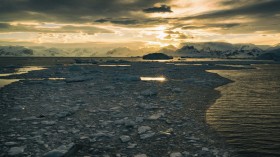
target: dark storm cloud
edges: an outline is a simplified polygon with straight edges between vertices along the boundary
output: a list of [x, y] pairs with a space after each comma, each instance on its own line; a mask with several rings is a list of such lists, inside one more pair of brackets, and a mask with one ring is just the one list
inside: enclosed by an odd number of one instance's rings
[[100, 23], [110, 22], [111, 18], [104, 18], [96, 20], [95, 21], [95, 22]]
[[163, 18], [141, 18], [137, 19], [125, 18], [104, 18], [100, 19], [94, 21], [97, 23], [110, 23], [120, 25], [132, 25], [136, 27], [138, 26], [141, 27], [147, 27], [156, 25], [165, 24], [169, 22], [169, 19]]
[[162, 5], [159, 7], [155, 7], [144, 9], [143, 8], [143, 12], [148, 13], [161, 13], [170, 12], [168, 13], [172, 12], [171, 7], [166, 5]]
[[108, 22], [116, 24], [125, 25], [133, 25], [141, 23], [137, 20], [129, 18], [121, 18], [117, 19], [109, 18], [103, 18], [101, 19], [95, 20], [96, 23], [104, 23]]
[[[98, 19], [105, 18], [116, 18], [127, 17], [127, 18], [138, 17], [132, 12], [141, 12], [143, 8], [148, 8], [158, 3], [162, 3], [164, 0], [137, 0], [133, 1], [115, 0], [0, 0], [0, 19], [5, 22], [16, 21], [32, 20], [46, 22], [56, 22], [79, 23], [85, 23], [92, 22]], [[167, 2], [170, 0], [166, 0], [163, 2]], [[123, 21], [116, 21], [117, 23]]]
[[[73, 32], [87, 32], [91, 33], [102, 32], [110, 32], [112, 31], [94, 27], [87, 26], [81, 27], [75, 26], [74, 24], [88, 25], [89, 24], [102, 26], [102, 23], [108, 23], [124, 27], [148, 27], [169, 24], [172, 31], [174, 28], [191, 29], [196, 29], [219, 28], [214, 30], [216, 31], [234, 33], [254, 32], [259, 31], [276, 32], [280, 32], [279, 26], [280, 22], [280, 0], [219, 0], [218, 6], [226, 6], [228, 9], [209, 12], [205, 12], [201, 14], [181, 18], [183, 15], [179, 17], [165, 18], [152, 18], [149, 13], [171, 13], [182, 6], [169, 5], [171, 0], [0, 0], [0, 32], [12, 32], [21, 31], [28, 32], [34, 30], [35, 32], [44, 31], [42, 32], [63, 31], [58, 29], [53, 30], [49, 29], [35, 28], [34, 26], [20, 25], [10, 25], [11, 22], [32, 21], [39, 23], [49, 23], [72, 24], [71, 28], [62, 28], [66, 31]], [[236, 20], [237, 23], [224, 24], [220, 23], [223, 20]], [[185, 25], [185, 23], [189, 23], [190, 19], [193, 25]], [[158, 6], [161, 4], [166, 4], [164, 5]]]
[[134, 25], [139, 23], [139, 21], [138, 20], [128, 19], [122, 19], [120, 20], [112, 20], [111, 23], [125, 25]]

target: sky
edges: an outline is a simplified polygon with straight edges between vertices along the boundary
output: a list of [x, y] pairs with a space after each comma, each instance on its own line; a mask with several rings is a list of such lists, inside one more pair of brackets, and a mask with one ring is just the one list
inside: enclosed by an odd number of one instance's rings
[[63, 45], [104, 45], [108, 44], [112, 45], [153, 46], [165, 46], [171, 44], [176, 45], [187, 42], [217, 42], [244, 43], [251, 43], [259, 45], [274, 45], [279, 43], [280, 35], [280, 0], [172, 0], [0, 0], [0, 43], [14, 45], [22, 44], [39, 45], [50, 44]]

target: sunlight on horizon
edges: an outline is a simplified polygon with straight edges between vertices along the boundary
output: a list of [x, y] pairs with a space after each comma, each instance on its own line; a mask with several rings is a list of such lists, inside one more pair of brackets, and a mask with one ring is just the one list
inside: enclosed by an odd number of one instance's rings
[[[235, 1], [215, 0], [211, 1], [205, 0], [191, 0], [147, 1], [137, 1], [139, 0], [127, 1], [113, 0], [112, 3], [100, 3], [97, 1], [90, 1], [82, 2], [75, 0], [70, 3], [62, 2], [58, 5], [56, 1], [43, 3], [28, 0], [24, 1], [8, 1], [4, 3], [0, 2], [0, 6], [3, 6], [1, 11], [0, 18], [0, 46], [22, 46], [25, 48], [34, 50], [34, 56], [67, 56], [93, 56], [97, 57], [108, 56], [112, 57], [121, 56], [142, 56], [147, 53], [162, 52], [168, 53], [175, 50], [168, 47], [171, 45], [176, 46], [179, 50], [184, 44], [191, 43], [203, 43], [207, 42], [237, 44], [246, 44], [249, 46], [255, 46], [265, 50], [270, 47], [278, 46], [280, 34], [279, 26], [280, 10], [274, 7], [280, 4], [280, 2], [275, 0], [265, 1]], [[4, 8], [11, 8], [12, 13]], [[46, 5], [46, 9], [42, 9], [41, 6]], [[13, 7], [19, 5], [23, 7], [17, 8]], [[50, 14], [50, 8], [52, 8], [52, 14]]]

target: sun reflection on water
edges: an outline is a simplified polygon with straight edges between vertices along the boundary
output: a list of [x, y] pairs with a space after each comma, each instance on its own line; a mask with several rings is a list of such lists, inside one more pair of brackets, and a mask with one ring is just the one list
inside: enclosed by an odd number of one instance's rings
[[100, 65], [98, 66], [105, 67], [128, 67], [132, 65], [117, 65], [113, 64], [115, 65], [111, 64], [107, 64], [109, 65]]
[[48, 80], [65, 80], [65, 78], [48, 78]]
[[0, 88], [4, 87], [4, 86], [12, 83], [15, 82], [19, 81], [19, 79], [0, 79]]
[[41, 70], [48, 69], [40, 66], [26, 66], [28, 67], [24, 67], [16, 69], [16, 71], [12, 73], [8, 73], [0, 74], [0, 77], [10, 76], [11, 75], [16, 75], [25, 74], [31, 71]]
[[162, 82], [166, 81], [166, 78], [164, 77], [141, 77], [139, 78], [143, 81], [157, 81]]

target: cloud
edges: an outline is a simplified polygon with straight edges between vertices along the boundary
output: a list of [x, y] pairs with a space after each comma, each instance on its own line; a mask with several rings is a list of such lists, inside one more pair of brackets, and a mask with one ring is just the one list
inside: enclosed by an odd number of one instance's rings
[[[33, 20], [32, 21], [50, 22], [71, 23], [87, 23], [92, 22], [98, 19], [105, 18], [122, 18], [124, 17], [129, 18], [144, 17], [143, 14], [145, 13], [140, 14], [143, 8], [147, 8], [156, 4], [162, 2], [162, 0], [136, 0], [126, 1], [126, 3], [122, 0], [81, 0], [18, 0], [0, 0], [0, 19], [4, 22]], [[168, 2], [169, 0], [165, 1]]]
[[151, 27], [162, 24], [165, 24], [169, 22], [169, 19], [165, 18], [140, 18], [136, 19], [128, 18], [104, 18], [96, 20], [93, 22], [100, 23], [110, 23], [118, 25], [124, 25], [122, 26], [129, 25], [133, 25], [135, 27]]
[[164, 5], [159, 6], [161, 7], [155, 7], [144, 9], [143, 8], [143, 12], [148, 13], [171, 13], [172, 11], [170, 6]]
[[180, 34], [180, 32], [176, 31], [169, 30], [165, 30], [165, 33], [170, 34]]
[[229, 29], [233, 27], [236, 27], [242, 25], [239, 23], [205, 23], [207, 24], [199, 25], [191, 25], [183, 26], [182, 28], [183, 30], [192, 29], [201, 29], [214, 28]]
[[218, 2], [220, 3], [219, 4], [223, 6], [228, 6], [232, 8], [234, 7], [238, 7], [243, 6], [250, 5], [258, 3], [265, 1], [267, 0], [222, 0]]
[[181, 19], [203, 19], [220, 18], [224, 18], [242, 16], [255, 16], [262, 17], [273, 16], [280, 12], [280, 1], [278, 0], [271, 0], [267, 1], [262, 0], [262, 1], [254, 3], [255, 4], [247, 5], [235, 8], [222, 10], [206, 13], [199, 15], [186, 17]]
[[104, 23], [109, 22], [114, 24], [127, 25], [133, 25], [138, 24], [141, 22], [139, 21], [134, 19], [128, 18], [121, 18], [117, 19], [109, 18], [103, 18], [101, 19], [95, 20], [95, 22], [100, 23]]
[[84, 26], [68, 25], [64, 25], [57, 27], [43, 27], [39, 25], [32, 25], [22, 24], [12, 25], [8, 23], [0, 23], [0, 32], [4, 33], [19, 32], [29, 32], [48, 33], [84, 33], [88, 34], [103, 33], [112, 33], [114, 32], [106, 29], [105, 29], [92, 26]]
[[129, 25], [133, 25], [139, 23], [139, 21], [138, 20], [128, 19], [123, 19], [119, 20], [113, 20], [110, 22], [116, 24]]
[[[262, 32], [271, 33], [280, 32], [279, 26], [280, 24], [280, 16], [276, 16], [280, 14], [280, 0], [248, 0], [250, 1], [239, 0], [235, 1], [231, 0], [225, 0], [220, 2], [220, 5], [225, 5], [230, 7], [225, 9], [214, 11], [201, 13], [200, 15], [187, 16], [178, 20], [177, 28], [178, 26], [185, 30], [188, 29], [199, 29], [220, 28], [218, 29], [211, 30], [222, 33], [254, 33], [262, 31]], [[186, 21], [190, 21], [188, 20], [192, 20], [193, 25], [186, 25], [180, 24]], [[221, 23], [221, 20], [226, 21], [239, 21], [237, 22], [228, 22], [230, 23], [225, 22], [225, 24]]]
[[168, 35], [164, 37], [164, 39], [169, 40], [181, 40], [193, 38], [191, 35], [188, 35], [184, 33], [182, 33], [178, 31], [166, 30], [165, 33], [168, 34]]
[[188, 36], [184, 34], [180, 34], [177, 38], [178, 39], [188, 39], [189, 37]]
[[[82, 33], [91, 34], [95, 34], [96, 39], [91, 37], [83, 41], [92, 41], [99, 40], [112, 42], [114, 40], [121, 41], [134, 41], [157, 42], [158, 38], [154, 33], [161, 34], [161, 39], [168, 38], [163, 42], [176, 42], [182, 39], [189, 38], [195, 36], [195, 40], [206, 40], [210, 39], [223, 40], [231, 40], [231, 34], [256, 36], [266, 34], [280, 33], [280, 0], [177, 0], [79, 0], [0, 0], [0, 33], [3, 34], [0, 38], [7, 39], [11, 38], [25, 40], [25, 36], [29, 34], [34, 34], [34, 38], [41, 33], [73, 33], [77, 36]], [[57, 27], [50, 27], [43, 25], [53, 24]], [[14, 32], [26, 32], [24, 33], [12, 33]], [[20, 36], [17, 34], [26, 34]]]
[[166, 36], [163, 38], [168, 40], [173, 38], [172, 37], [170, 34]]
[[[62, 27], [59, 29], [66, 31], [65, 34], [66, 32], [69, 33], [78, 33], [80, 32], [88, 34], [103, 33], [113, 33], [113, 31], [101, 28], [100, 28], [93, 26], [76, 26], [70, 25], [66, 25]], [[62, 31], [58, 30], [56, 31], [60, 32]]]
[[9, 28], [11, 26], [7, 23], [0, 23], [0, 30], [3, 29]]
[[95, 21], [95, 22], [100, 23], [110, 22], [111, 18], [104, 18], [96, 20]]
[[[226, 6], [227, 9], [220, 10], [211, 9], [211, 12], [203, 12], [197, 15], [188, 16], [181, 18], [186, 13], [179, 14], [175, 14], [179, 6], [179, 1], [183, 1], [187, 3], [183, 0], [176, 0], [176, 5], [174, 5], [175, 0], [164, 0], [165, 5], [157, 6], [157, 5], [162, 4], [163, 0], [105, 0], [101, 1], [83, 0], [84, 1], [76, 0], [12, 0], [0, 0], [0, 18], [2, 22], [25, 21], [30, 21], [67, 24], [90, 24], [94, 22], [97, 23], [109, 23], [126, 27], [126, 26], [147, 27], [164, 24], [179, 25], [184, 25], [184, 21], [193, 20], [205, 20], [205, 24], [210, 22], [206, 20], [212, 20], [211, 22], [222, 19], [249, 18], [256, 21], [255, 24], [260, 24], [263, 20], [271, 22], [273, 20], [275, 24], [280, 17], [279, 7], [280, 1], [278, 0], [214, 0], [221, 6]], [[158, 17], [154, 17], [153, 14], [146, 14], [149, 13], [170, 13], [174, 11], [174, 14], [168, 14], [168, 18]], [[187, 5], [186, 7], [191, 7], [191, 5]], [[195, 2], [187, 2], [191, 4]]]

